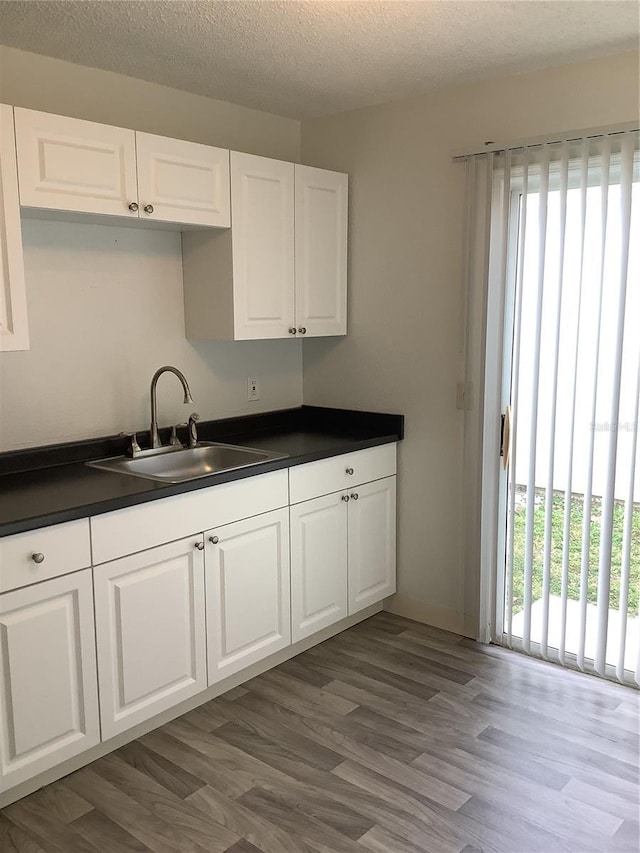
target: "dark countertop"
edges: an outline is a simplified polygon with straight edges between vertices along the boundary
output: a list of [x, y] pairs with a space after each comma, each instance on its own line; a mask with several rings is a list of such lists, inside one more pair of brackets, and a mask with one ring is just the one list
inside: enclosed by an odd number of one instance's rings
[[[119, 474], [85, 466], [86, 461], [120, 455], [125, 452], [129, 440], [120, 436], [102, 438], [0, 454], [0, 537], [110, 511], [145, 502], [365, 448], [402, 440], [404, 433], [404, 416], [305, 406], [293, 409], [201, 423], [198, 428], [199, 439], [254, 447], [287, 454], [284, 458], [183, 483], [169, 485], [124, 474]], [[141, 447], [149, 446], [149, 433], [138, 433]], [[168, 431], [161, 431], [163, 444], [168, 442]]]

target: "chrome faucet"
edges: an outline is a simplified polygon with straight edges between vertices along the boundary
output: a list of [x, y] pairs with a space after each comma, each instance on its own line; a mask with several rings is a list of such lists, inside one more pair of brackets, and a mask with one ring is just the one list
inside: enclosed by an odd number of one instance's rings
[[175, 374], [180, 381], [182, 385], [184, 393], [184, 403], [192, 403], [193, 401], [188, 383], [183, 373], [173, 366], [163, 366], [157, 370], [152, 379], [150, 388], [151, 410], [151, 423], [150, 427], [151, 437], [151, 446], [153, 449], [162, 447], [158, 431], [156, 390], [158, 379], [163, 373], [168, 372]]

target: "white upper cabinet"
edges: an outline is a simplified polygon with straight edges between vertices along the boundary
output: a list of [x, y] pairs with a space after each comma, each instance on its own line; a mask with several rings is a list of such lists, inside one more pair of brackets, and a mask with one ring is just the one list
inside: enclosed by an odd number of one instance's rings
[[139, 217], [202, 226], [229, 228], [230, 223], [229, 168], [229, 150], [160, 136], [136, 132], [136, 150], [138, 181]]
[[347, 175], [235, 152], [231, 152], [231, 232], [217, 235], [192, 233], [183, 235], [183, 260], [186, 331], [189, 338], [238, 340], [346, 334], [347, 274]]
[[15, 107], [15, 113], [20, 202], [21, 206], [75, 212], [137, 217], [138, 196], [136, 178], [135, 134], [132, 130]]
[[100, 742], [91, 570], [86, 570], [49, 580], [0, 596], [0, 793]]
[[294, 286], [294, 164], [233, 152], [231, 157], [232, 239], [235, 313], [234, 322], [234, 339], [275, 338], [285, 337], [295, 323]]
[[0, 351], [29, 349], [29, 343], [24, 269], [23, 262], [22, 238], [19, 206], [13, 111], [12, 107], [0, 104]]
[[305, 166], [295, 165], [295, 240], [296, 318], [298, 333], [308, 336], [346, 335], [347, 287], [347, 208], [348, 175]]
[[20, 203], [23, 207], [111, 216], [124, 216], [149, 223], [158, 222], [197, 227], [229, 227], [229, 154], [227, 150], [72, 118], [19, 108], [15, 108]]

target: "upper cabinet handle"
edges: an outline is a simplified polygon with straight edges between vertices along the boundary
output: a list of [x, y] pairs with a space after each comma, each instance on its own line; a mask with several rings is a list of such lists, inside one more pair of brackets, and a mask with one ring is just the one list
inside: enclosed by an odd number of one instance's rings
[[133, 212], [137, 212], [139, 208], [139, 206], [137, 202], [131, 202], [128, 206], [129, 210]]
[[302, 326], [298, 328], [298, 330], [300, 334], [304, 335], [307, 331], [306, 327]]
[[289, 334], [296, 335], [297, 333], [297, 331], [295, 327], [290, 327], [288, 330]]
[[152, 204], [146, 204], [143, 209], [145, 213], [150, 214], [154, 213], [154, 208]]

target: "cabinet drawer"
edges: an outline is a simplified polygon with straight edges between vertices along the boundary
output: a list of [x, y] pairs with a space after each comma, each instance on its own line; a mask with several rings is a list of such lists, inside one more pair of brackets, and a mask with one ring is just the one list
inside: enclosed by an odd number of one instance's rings
[[396, 474], [396, 445], [393, 443], [317, 461], [289, 469], [290, 504], [294, 504], [370, 481]]
[[93, 562], [98, 564], [188, 536], [215, 527], [285, 506], [288, 502], [287, 470], [280, 470], [116, 511], [91, 518]]
[[[80, 519], [75, 521], [30, 531], [0, 539], [0, 592], [5, 592], [37, 582], [69, 573], [90, 566], [91, 560], [89, 525], [89, 519]], [[38, 555], [42, 555], [44, 559], [37, 563], [34, 558]]]

